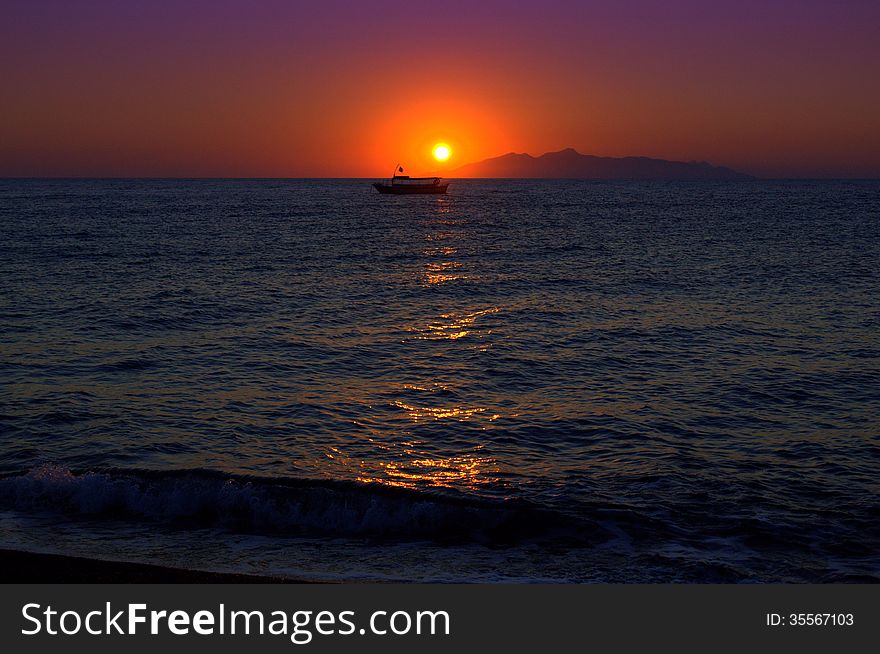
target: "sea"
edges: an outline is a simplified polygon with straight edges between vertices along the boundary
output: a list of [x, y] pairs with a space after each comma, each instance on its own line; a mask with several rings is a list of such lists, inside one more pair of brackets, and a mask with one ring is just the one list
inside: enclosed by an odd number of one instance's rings
[[381, 196], [364, 180], [6, 180], [0, 190], [0, 548], [320, 581], [633, 583], [880, 582], [880, 181], [643, 182], [536, 180], [454, 180], [445, 196]]

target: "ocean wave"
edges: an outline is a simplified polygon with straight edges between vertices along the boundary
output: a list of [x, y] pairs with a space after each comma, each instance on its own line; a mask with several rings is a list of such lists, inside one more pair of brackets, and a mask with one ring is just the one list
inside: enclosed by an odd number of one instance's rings
[[472, 542], [495, 546], [551, 538], [555, 544], [584, 545], [606, 539], [609, 533], [601, 526], [577, 520], [522, 501], [487, 501], [352, 482], [265, 478], [201, 470], [158, 471], [140, 470], [111, 470], [76, 472], [62, 466], [44, 465], [27, 472], [0, 478], [0, 508], [29, 512], [51, 512], [74, 518], [96, 518], [152, 521], [176, 528], [216, 527], [238, 532], [306, 537], [357, 538], [399, 541]]

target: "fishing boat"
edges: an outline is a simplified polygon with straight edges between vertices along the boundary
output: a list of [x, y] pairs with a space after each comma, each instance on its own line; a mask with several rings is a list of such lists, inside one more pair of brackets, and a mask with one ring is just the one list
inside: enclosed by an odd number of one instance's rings
[[373, 186], [382, 194], [446, 194], [449, 182], [439, 177], [415, 178], [397, 173], [403, 173], [404, 169], [398, 164], [391, 179], [374, 183]]

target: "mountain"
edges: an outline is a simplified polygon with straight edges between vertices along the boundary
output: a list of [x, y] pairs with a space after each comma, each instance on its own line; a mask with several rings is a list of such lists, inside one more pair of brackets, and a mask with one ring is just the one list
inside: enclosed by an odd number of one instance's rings
[[723, 167], [713, 166], [705, 162], [682, 162], [642, 157], [602, 157], [580, 154], [571, 147], [557, 152], [549, 152], [537, 157], [526, 154], [511, 153], [462, 166], [449, 173], [449, 177], [474, 178], [551, 178], [574, 179], [630, 179], [695, 180], [720, 180], [747, 179], [751, 176]]

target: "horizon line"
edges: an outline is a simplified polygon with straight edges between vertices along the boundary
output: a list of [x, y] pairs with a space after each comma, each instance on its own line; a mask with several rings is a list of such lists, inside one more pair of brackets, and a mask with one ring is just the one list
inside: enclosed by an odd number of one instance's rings
[[[20, 175], [6, 176], [0, 175], [0, 181], [47, 180], [79, 180], [83, 181], [112, 180], [166, 180], [170, 181], [191, 180], [299, 180], [303, 181], [316, 180], [363, 180], [388, 179], [387, 175], [383, 177], [379, 176], [253, 176], [185, 176], [139, 175], [129, 176], [107, 175]], [[744, 182], [767, 181], [880, 181], [880, 176], [873, 177], [855, 176], [851, 177], [843, 176], [762, 176], [747, 174], [747, 177], [739, 179], [633, 178], [532, 177], [456, 177], [442, 175], [429, 176], [463, 180], [528, 180], [614, 182], [626, 181], [655, 182]]]

